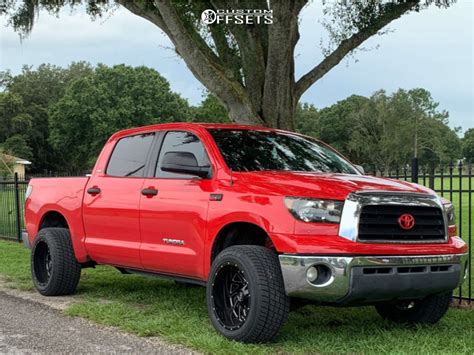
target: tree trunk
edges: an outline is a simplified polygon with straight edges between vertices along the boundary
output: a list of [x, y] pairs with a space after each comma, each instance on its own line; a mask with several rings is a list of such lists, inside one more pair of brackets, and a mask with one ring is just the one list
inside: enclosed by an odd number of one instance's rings
[[217, 97], [225, 106], [229, 113], [229, 117], [233, 122], [241, 124], [252, 124], [261, 125], [262, 121], [259, 116], [255, 111], [251, 104], [247, 102], [239, 101], [231, 100], [233, 101], [226, 101], [222, 100], [222, 97]]
[[282, 2], [276, 4], [274, 8], [276, 16], [276, 20], [268, 31], [268, 55], [263, 95], [262, 108], [262, 117], [268, 126], [276, 128], [291, 130], [295, 130], [295, 116], [297, 100], [295, 93], [294, 60], [294, 49], [299, 38], [297, 15], [293, 16], [283, 15], [290, 13], [299, 13], [300, 10], [294, 2]]
[[296, 107], [298, 100], [296, 93], [296, 87], [294, 71], [294, 49], [299, 39], [298, 22], [298, 15], [306, 2], [305, 0], [299, 0], [297, 1], [288, 1], [274, 2], [273, 6], [274, 18], [274, 22], [268, 29], [268, 41], [267, 58], [265, 72], [261, 113], [262, 118], [267, 126], [289, 130], [295, 130], [295, 119]]

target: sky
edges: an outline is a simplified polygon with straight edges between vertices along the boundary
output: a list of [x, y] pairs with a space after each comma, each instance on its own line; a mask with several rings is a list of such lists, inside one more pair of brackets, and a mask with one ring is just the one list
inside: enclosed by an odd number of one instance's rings
[[[432, 6], [418, 13], [411, 13], [391, 23], [387, 34], [370, 38], [363, 46], [366, 50], [357, 52], [354, 56], [344, 60], [310, 88], [303, 96], [301, 101], [311, 103], [320, 109], [329, 106], [353, 94], [368, 96], [378, 90], [383, 89], [390, 93], [400, 88], [409, 89], [420, 87], [429, 90], [441, 109], [450, 112], [450, 127], [462, 126], [463, 131], [474, 126], [474, 0], [459, 0], [447, 9], [442, 9]], [[204, 88], [193, 76], [184, 63], [173, 50], [171, 42], [156, 26], [120, 7], [93, 22], [81, 7], [72, 11], [68, 8], [63, 10], [58, 18], [41, 11], [30, 36], [21, 41], [17, 33], [7, 26], [6, 19], [0, 17], [0, 70], [9, 70], [14, 74], [19, 73], [23, 65], [37, 66], [42, 63], [50, 63], [64, 67], [75, 61], [87, 61], [93, 64], [102, 63], [109, 65], [125, 63], [134, 66], [144, 65], [155, 68], [169, 81], [172, 89], [180, 94], [192, 104], [198, 104], [202, 99]], [[295, 50], [296, 78], [302, 76], [322, 59], [321, 43], [327, 44], [327, 33], [319, 21], [323, 16], [320, 1], [314, 1], [302, 10], [300, 21], [300, 39]]]

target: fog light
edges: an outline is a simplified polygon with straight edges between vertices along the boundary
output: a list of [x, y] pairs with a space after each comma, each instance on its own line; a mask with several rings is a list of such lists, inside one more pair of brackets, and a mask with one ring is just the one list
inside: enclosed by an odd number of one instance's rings
[[318, 269], [316, 267], [312, 266], [308, 268], [306, 273], [307, 279], [311, 283], [316, 281], [319, 275]]

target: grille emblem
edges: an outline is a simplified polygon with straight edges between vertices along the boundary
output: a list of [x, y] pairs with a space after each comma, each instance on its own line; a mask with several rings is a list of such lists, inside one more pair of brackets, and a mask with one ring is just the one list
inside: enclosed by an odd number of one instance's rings
[[409, 230], [413, 228], [415, 224], [415, 220], [413, 216], [410, 214], [402, 214], [398, 219], [398, 223], [401, 228], [407, 230]]

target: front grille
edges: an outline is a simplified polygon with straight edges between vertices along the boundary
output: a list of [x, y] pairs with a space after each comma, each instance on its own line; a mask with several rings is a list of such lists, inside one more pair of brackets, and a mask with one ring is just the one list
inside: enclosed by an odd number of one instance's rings
[[[399, 242], [440, 242], [445, 240], [445, 231], [443, 215], [441, 208], [435, 207], [415, 206], [393, 205], [367, 205], [362, 207], [359, 223], [359, 228], [358, 239], [362, 241]], [[409, 214], [414, 217], [415, 223], [412, 229], [406, 230], [400, 227], [398, 220], [402, 214]]]

